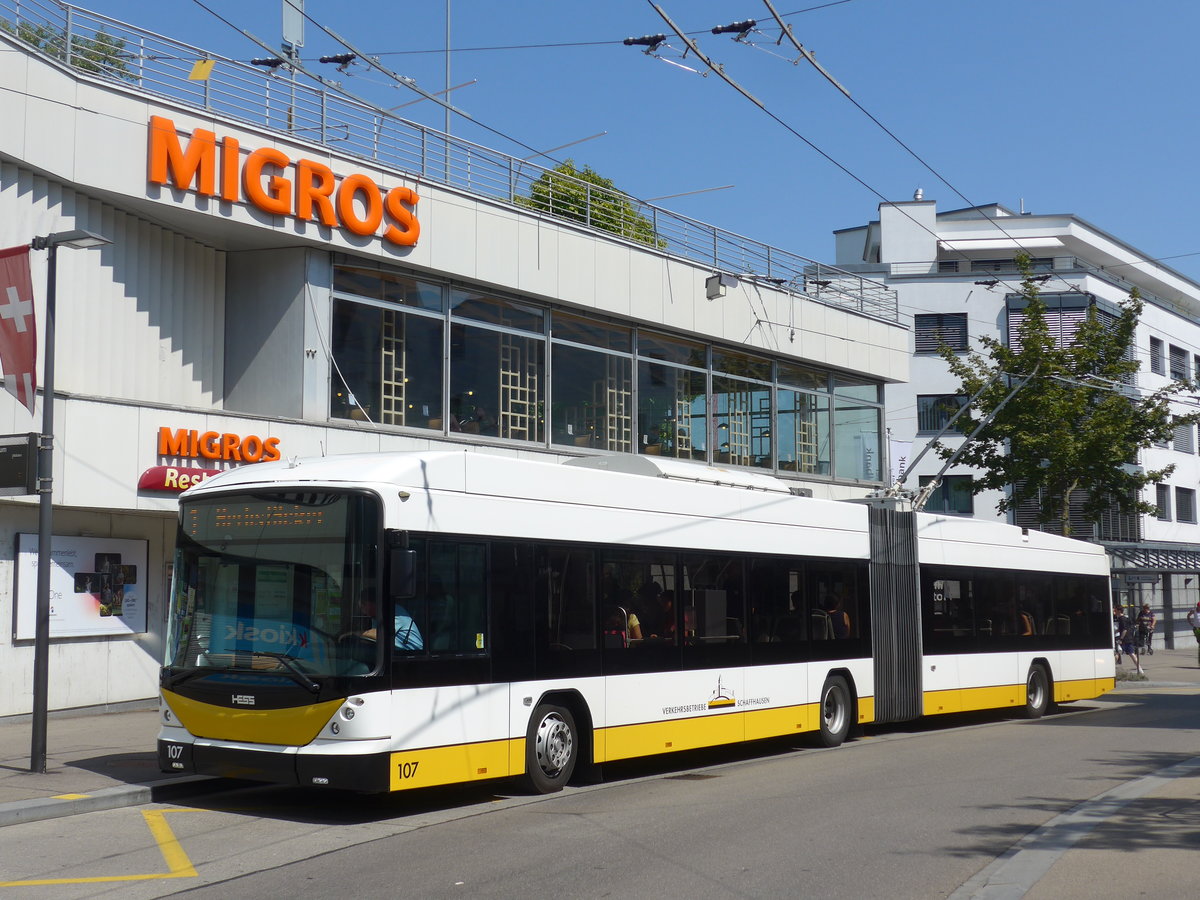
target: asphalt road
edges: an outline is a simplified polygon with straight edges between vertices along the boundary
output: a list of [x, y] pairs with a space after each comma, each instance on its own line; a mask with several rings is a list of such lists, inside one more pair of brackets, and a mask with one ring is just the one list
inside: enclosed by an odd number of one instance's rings
[[[880, 727], [836, 750], [799, 749], [785, 743], [756, 747], [753, 754], [726, 751], [665, 758], [641, 766], [610, 767], [606, 783], [539, 798], [474, 787], [386, 797], [363, 797], [314, 791], [256, 788], [209, 796], [183, 806], [154, 805], [7, 827], [0, 853], [3, 879], [28, 883], [4, 889], [5, 896], [149, 898], [182, 894], [204, 898], [315, 897], [526, 898], [530, 896], [739, 898], [743, 897], [948, 898], [1030, 832], [1086, 800], [1200, 753], [1200, 705], [1191, 686], [1130, 689], [1031, 723], [990, 714], [936, 719], [897, 728]], [[1131, 851], [1129, 830], [1100, 831], [1098, 850]], [[1104, 885], [1080, 884], [1080, 896], [1105, 897]]]

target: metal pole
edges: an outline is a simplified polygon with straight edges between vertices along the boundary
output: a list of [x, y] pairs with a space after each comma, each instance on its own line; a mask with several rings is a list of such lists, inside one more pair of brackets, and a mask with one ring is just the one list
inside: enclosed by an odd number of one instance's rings
[[51, 552], [53, 525], [53, 467], [54, 403], [56, 292], [56, 243], [50, 243], [48, 247], [47, 293], [44, 332], [43, 399], [43, 423], [39, 443], [38, 469], [39, 521], [33, 683], [33, 699], [30, 772], [46, 773], [47, 763], [48, 659], [49, 645]]

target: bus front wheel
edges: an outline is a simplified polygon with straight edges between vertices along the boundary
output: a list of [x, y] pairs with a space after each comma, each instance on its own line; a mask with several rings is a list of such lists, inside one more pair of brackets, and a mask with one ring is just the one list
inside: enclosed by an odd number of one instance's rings
[[526, 743], [526, 784], [534, 793], [551, 793], [561, 790], [571, 777], [579, 752], [579, 739], [573, 715], [566, 707], [550, 704], [543, 704], [538, 706], [530, 720]]
[[831, 676], [825, 682], [822, 688], [820, 698], [820, 718], [817, 739], [820, 745], [826, 747], [836, 747], [843, 743], [848, 734], [851, 724], [852, 707], [850, 690], [846, 680], [840, 676]]
[[1027, 692], [1026, 701], [1023, 712], [1026, 718], [1035, 719], [1042, 717], [1050, 708], [1050, 688], [1049, 679], [1044, 667], [1038, 664], [1033, 664], [1030, 669], [1027, 678]]

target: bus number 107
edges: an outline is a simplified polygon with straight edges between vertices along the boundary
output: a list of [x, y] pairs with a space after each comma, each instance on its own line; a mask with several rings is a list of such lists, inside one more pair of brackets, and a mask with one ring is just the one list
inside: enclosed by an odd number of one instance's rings
[[403, 780], [414, 778], [417, 772], [419, 761], [399, 763], [397, 766], [399, 776]]

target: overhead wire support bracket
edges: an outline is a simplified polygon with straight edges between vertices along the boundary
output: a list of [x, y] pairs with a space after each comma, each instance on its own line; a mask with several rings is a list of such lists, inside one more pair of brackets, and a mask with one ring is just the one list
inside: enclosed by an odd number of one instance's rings
[[652, 7], [692, 52], [712, 71], [728, 84], [761, 109], [766, 110], [765, 105], [756, 97], [731, 78], [725, 74], [723, 66], [714, 62], [701, 51], [695, 43], [674, 23], [663, 9], [651, 0], [647, 0]]
[[[678, 61], [668, 58], [660, 54], [659, 50], [664, 47], [671, 50], [676, 50], [666, 43], [666, 34], [661, 34], [624, 38], [623, 44], [627, 46], [640, 46], [645, 48], [642, 52], [646, 55], [690, 72], [706, 77], [708, 73], [683, 64]], [[686, 58], [689, 51], [685, 49], [680, 55], [680, 59]]]
[[806, 48], [797, 40], [792, 31], [791, 26], [787, 24], [776, 10], [770, 0], [763, 0], [764, 4], [775, 19], [781, 29], [780, 44], [785, 36], [801, 54], [806, 59], [832, 84], [847, 97], [851, 97], [850, 92], [829, 73], [817, 60], [814, 54]]
[[398, 83], [421, 95], [424, 99], [429, 100], [450, 111], [469, 120], [474, 119], [471, 115], [420, 87], [414, 78], [401, 75], [382, 65], [377, 58], [366, 54], [360, 49], [332, 30], [309, 17], [321, 30], [340, 43], [371, 67], [376, 69]]

